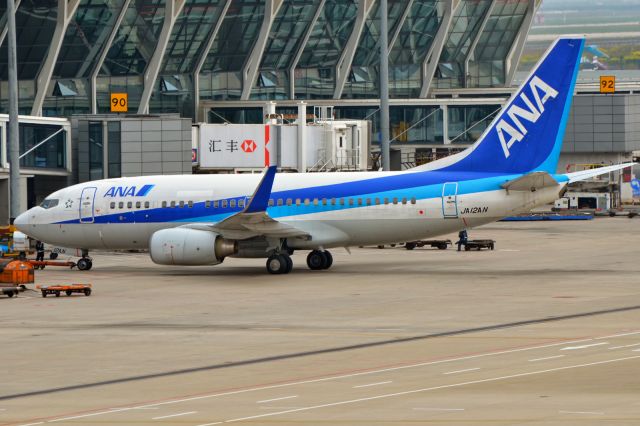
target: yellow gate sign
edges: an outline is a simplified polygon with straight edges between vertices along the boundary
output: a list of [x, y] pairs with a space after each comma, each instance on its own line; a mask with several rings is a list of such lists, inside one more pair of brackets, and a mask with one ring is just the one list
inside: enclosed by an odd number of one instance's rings
[[110, 104], [111, 108], [111, 112], [128, 112], [128, 93], [111, 93], [111, 99]]
[[615, 93], [615, 76], [600, 76], [600, 93]]

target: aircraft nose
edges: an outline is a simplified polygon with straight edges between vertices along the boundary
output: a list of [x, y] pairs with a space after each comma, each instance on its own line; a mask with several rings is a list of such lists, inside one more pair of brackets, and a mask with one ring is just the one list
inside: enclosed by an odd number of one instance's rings
[[26, 211], [18, 216], [14, 221], [14, 226], [21, 232], [26, 233], [29, 223], [29, 211]]

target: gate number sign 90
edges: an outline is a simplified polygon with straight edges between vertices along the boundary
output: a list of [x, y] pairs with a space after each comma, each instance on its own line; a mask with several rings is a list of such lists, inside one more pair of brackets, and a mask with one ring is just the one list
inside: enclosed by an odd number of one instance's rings
[[128, 112], [128, 93], [111, 93], [111, 112]]

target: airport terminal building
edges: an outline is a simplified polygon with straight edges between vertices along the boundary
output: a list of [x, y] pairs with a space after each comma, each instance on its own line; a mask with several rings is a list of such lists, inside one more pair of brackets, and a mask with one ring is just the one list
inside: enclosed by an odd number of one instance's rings
[[[120, 119], [158, 120], [167, 114], [207, 123], [262, 124], [268, 111], [287, 117], [297, 114], [300, 101], [311, 107], [333, 107], [334, 119], [371, 120], [373, 147], [378, 143], [379, 67], [379, 2], [374, 0], [46, 0], [40, 1], [16, 0], [17, 45], [20, 113], [30, 117], [56, 117], [88, 121], [84, 136], [67, 144], [70, 133], [62, 132], [55, 147], [44, 144], [23, 159], [32, 165], [29, 176], [56, 175], [55, 185], [64, 186], [92, 173], [78, 172], [80, 153], [86, 153], [106, 177], [118, 177], [124, 168], [114, 166], [95, 138], [87, 136], [93, 127], [95, 135], [108, 135]], [[463, 149], [476, 140], [511, 93], [516, 71], [531, 24], [541, 0], [388, 0], [391, 137], [399, 159], [396, 166], [406, 167]], [[6, 20], [6, 4], [0, 2], [0, 114], [8, 111]], [[128, 113], [111, 113], [111, 94], [127, 93]], [[0, 186], [6, 165], [6, 125], [1, 136]], [[181, 137], [184, 154], [171, 160], [184, 163], [191, 153]], [[118, 156], [127, 164], [135, 161], [127, 158], [126, 139]], [[30, 205], [43, 197], [44, 189], [28, 197]], [[172, 173], [186, 172], [183, 166], [165, 167]], [[41, 139], [20, 141], [24, 146], [35, 146]]]

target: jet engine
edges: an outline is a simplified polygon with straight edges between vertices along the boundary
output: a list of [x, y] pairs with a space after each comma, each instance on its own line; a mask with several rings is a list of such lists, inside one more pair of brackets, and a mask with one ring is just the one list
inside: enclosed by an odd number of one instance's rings
[[181, 265], [186, 266], [209, 265], [221, 264], [225, 257], [238, 253], [237, 241], [226, 240], [216, 233], [207, 231], [184, 228], [173, 228], [160, 230], [151, 235], [149, 246], [150, 256], [154, 263], [164, 265]]

